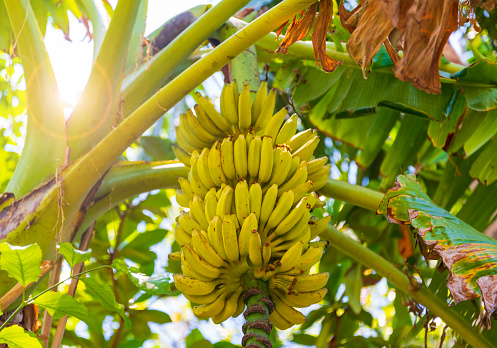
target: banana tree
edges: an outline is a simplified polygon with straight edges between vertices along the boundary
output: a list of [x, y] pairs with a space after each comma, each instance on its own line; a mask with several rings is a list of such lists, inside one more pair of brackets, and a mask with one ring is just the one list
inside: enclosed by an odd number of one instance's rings
[[[187, 27], [164, 47], [152, 46], [158, 53], [145, 63], [141, 44], [147, 1], [119, 1], [108, 24], [102, 3], [82, 0], [79, 6], [92, 22], [94, 30], [94, 59], [92, 72], [81, 98], [68, 119], [64, 118], [56, 81], [44, 46], [35, 5], [25, 1], [4, 0], [4, 4], [23, 66], [26, 83], [28, 122], [24, 150], [0, 202], [0, 241], [19, 246], [38, 244], [44, 260], [57, 260], [57, 243], [76, 242], [104, 214], [117, 205], [141, 193], [161, 188], [179, 188], [178, 177], [188, 177], [188, 168], [176, 161], [137, 162], [119, 161], [121, 154], [164, 115], [210, 76], [232, 62], [232, 76], [244, 79], [253, 72], [254, 60], [243, 56], [256, 54], [260, 61], [276, 72], [272, 87], [293, 89], [292, 105], [303, 117], [304, 126], [313, 125], [335, 140], [351, 146], [343, 152], [355, 156], [360, 148], [356, 163], [373, 179], [380, 171], [384, 178], [381, 184], [383, 190], [391, 187], [399, 168], [416, 163], [426, 168], [423, 182], [439, 205], [450, 210], [463, 195], [473, 177], [491, 185], [495, 177], [487, 165], [493, 161], [493, 122], [494, 64], [484, 60], [466, 69], [444, 62], [439, 68], [449, 73], [460, 72], [442, 80], [440, 96], [429, 95], [395, 78], [390, 69], [395, 58], [387, 60], [385, 51], [378, 52], [367, 80], [361, 80], [367, 65], [363, 60], [362, 73], [354, 61], [363, 59], [356, 53], [345, 54], [337, 32], [330, 37], [335, 40], [315, 49], [307, 40], [288, 45], [308, 35], [292, 37], [290, 28], [283, 44], [291, 59], [274, 52], [280, 46], [273, 32], [302, 11], [300, 19], [314, 17], [315, 1], [286, 0], [249, 22], [230, 18], [249, 2], [224, 0], [214, 7], [199, 7], [189, 12], [193, 18]], [[495, 241], [480, 234], [453, 216], [432, 204], [430, 198], [411, 182], [402, 180], [386, 194], [331, 178], [320, 193], [334, 200], [334, 222], [348, 221], [353, 206], [386, 214], [390, 221], [416, 227], [424, 253], [433, 257], [434, 244], [446, 249], [441, 236], [435, 235], [430, 243], [426, 237], [427, 231], [438, 232], [437, 218], [445, 218], [443, 225], [452, 244], [464, 246], [472, 240], [474, 249], [489, 245], [476, 277], [470, 265], [479, 257], [462, 250], [462, 264], [453, 263], [445, 253], [438, 254], [454, 279], [463, 279], [458, 285], [468, 288], [456, 301], [483, 296], [488, 326], [495, 308], [491, 301], [495, 274]], [[418, 287], [413, 276], [404, 274], [391, 264], [392, 257], [377, 254], [330, 226], [322, 238], [330, 241], [333, 247], [354, 260], [354, 267], [346, 272], [362, 283], [360, 263], [387, 278], [395, 287], [439, 317], [465, 340], [475, 347], [491, 347], [495, 329], [479, 334], [460, 310], [448, 309], [442, 288]], [[39, 274], [25, 282], [7, 276], [8, 267], [2, 265], [0, 288], [3, 300], [16, 304], [14, 299], [32, 290]], [[192, 52], [208, 38], [217, 46], [200, 59], [192, 62]], [[334, 21], [346, 40], [351, 36], [344, 29], [352, 30], [353, 42], [366, 27], [358, 16], [358, 25], [351, 29]], [[439, 186], [430, 187], [430, 166], [444, 171]], [[466, 151], [460, 167], [446, 158], [462, 148]], [[485, 229], [493, 219], [491, 203], [483, 212], [488, 218], [477, 229]], [[309, 65], [318, 56], [324, 68], [335, 72], [326, 74]], [[133, 277], [134, 272], [115, 262], [113, 268]], [[341, 62], [343, 66], [330, 66], [322, 52]], [[323, 335], [317, 339], [326, 341], [332, 334], [323, 321]], [[478, 207], [474, 204], [458, 213], [468, 215]], [[392, 132], [397, 135], [393, 143], [384, 142]], [[320, 1], [321, 13], [330, 1]], [[150, 35], [152, 40], [160, 37], [160, 31]], [[126, 215], [120, 215], [120, 223], [125, 226]], [[464, 165], [462, 178], [455, 173]], [[393, 27], [381, 26], [382, 30], [391, 32]], [[111, 346], [120, 344], [117, 334]], [[483, 78], [479, 74], [482, 70], [490, 73]], [[51, 288], [58, 284], [58, 279], [49, 283]], [[460, 218], [474, 226], [477, 222]], [[112, 252], [109, 265], [118, 252]], [[453, 298], [456, 289], [449, 284]], [[340, 280], [345, 275], [337, 268]], [[342, 11], [340, 20], [349, 15]], [[122, 315], [120, 330], [126, 320]], [[487, 123], [476, 119], [481, 115]], [[387, 85], [391, 90], [381, 93]]]

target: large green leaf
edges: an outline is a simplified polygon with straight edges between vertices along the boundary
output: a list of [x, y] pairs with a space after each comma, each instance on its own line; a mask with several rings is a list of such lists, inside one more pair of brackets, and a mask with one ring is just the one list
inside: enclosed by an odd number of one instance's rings
[[0, 331], [0, 344], [7, 344], [11, 348], [22, 348], [29, 347], [34, 348], [43, 347], [40, 342], [40, 341], [35, 338], [30, 336], [22, 327], [15, 325], [5, 328]]
[[8, 273], [8, 275], [16, 280], [24, 287], [25, 287], [32, 282], [36, 282], [41, 274], [41, 269], [40, 265], [42, 258], [42, 254], [39, 246], [35, 244], [23, 247], [16, 246], [12, 246], [7, 243], [2, 243], [0, 246], [0, 251], [1, 255], [0, 260], [0, 268]]
[[68, 295], [52, 291], [48, 291], [36, 298], [33, 302], [39, 306], [46, 309], [54, 319], [59, 319], [65, 316], [73, 316], [83, 321], [90, 326], [92, 325], [90, 315], [86, 306]]
[[59, 243], [58, 246], [59, 252], [63, 255], [65, 259], [70, 265], [72, 267], [81, 262], [88, 261], [91, 257], [91, 249], [85, 251], [77, 250], [71, 245], [73, 244], [66, 242], [68, 243]]
[[490, 321], [490, 316], [497, 308], [497, 303], [495, 299], [497, 286], [497, 241], [476, 230], [472, 227], [433, 203], [412, 175], [401, 175], [396, 178], [395, 186], [386, 193], [378, 210], [379, 214], [386, 214], [390, 222], [401, 224], [410, 224], [417, 229], [417, 235], [422, 244], [422, 250], [426, 258], [431, 259], [441, 258], [449, 273], [447, 285], [456, 303], [481, 296], [485, 307], [487, 320]]

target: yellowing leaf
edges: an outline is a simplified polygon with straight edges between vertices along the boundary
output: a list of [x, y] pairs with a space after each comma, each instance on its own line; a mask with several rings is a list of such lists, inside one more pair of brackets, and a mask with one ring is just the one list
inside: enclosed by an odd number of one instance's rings
[[318, 14], [312, 35], [312, 39], [314, 51], [314, 56], [317, 66], [321, 65], [322, 69], [327, 72], [332, 72], [343, 62], [339, 62], [326, 55], [326, 36], [328, 28], [330, 25], [333, 18], [333, 5], [332, 0], [321, 0], [320, 3], [319, 14]]

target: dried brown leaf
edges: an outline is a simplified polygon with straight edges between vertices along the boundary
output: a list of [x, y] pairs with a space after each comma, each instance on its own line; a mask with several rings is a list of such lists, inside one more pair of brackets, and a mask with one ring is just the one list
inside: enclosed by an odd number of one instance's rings
[[287, 29], [285, 36], [276, 52], [279, 53], [286, 54], [289, 46], [298, 41], [306, 37], [309, 33], [312, 28], [316, 12], [317, 7], [317, 3], [313, 3], [306, 11], [301, 12], [300, 17], [295, 16], [291, 24]]
[[395, 28], [400, 29], [398, 30], [404, 31], [406, 27], [406, 22], [407, 14], [412, 5], [414, 0], [379, 0], [380, 4], [381, 4], [383, 9], [390, 19]]
[[314, 56], [317, 66], [321, 65], [322, 69], [327, 72], [332, 72], [343, 62], [339, 62], [326, 55], [326, 37], [327, 31], [331, 23], [333, 16], [333, 5], [332, 0], [321, 0], [320, 3], [319, 14], [318, 14], [312, 35], [312, 39], [314, 51]]
[[402, 81], [409, 81], [412, 85], [429, 93], [437, 94], [441, 92], [441, 86], [439, 74], [439, 64], [442, 52], [452, 32], [458, 28], [458, 0], [444, 0], [442, 7], [439, 1], [418, 0], [417, 4], [413, 5], [408, 12], [407, 17], [404, 48], [404, 54], [399, 63], [394, 69], [395, 76]]
[[339, 2], [339, 5], [338, 12], [342, 26], [351, 33], [353, 32], [356, 26], [349, 25], [346, 23], [351, 16], [355, 13], [361, 8], [361, 4], [360, 4], [350, 12], [348, 12], [345, 8], [343, 4], [343, 0]]
[[363, 6], [347, 20], [346, 25], [357, 27], [352, 33], [347, 45], [347, 49], [350, 56], [361, 66], [365, 79], [366, 77], [366, 68], [378, 51], [394, 27], [388, 16], [378, 0], [370, 0], [364, 2]]

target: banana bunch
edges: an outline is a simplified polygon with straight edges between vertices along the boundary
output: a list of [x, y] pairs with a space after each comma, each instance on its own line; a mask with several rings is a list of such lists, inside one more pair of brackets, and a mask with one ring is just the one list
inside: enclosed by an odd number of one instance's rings
[[322, 300], [327, 291], [324, 287], [328, 279], [328, 273], [311, 274], [311, 269], [320, 259], [327, 242], [313, 241], [326, 227], [331, 219], [330, 215], [319, 219], [311, 215], [311, 210], [323, 207], [324, 203], [316, 193], [327, 181], [330, 169], [327, 157], [315, 158], [313, 154], [319, 142], [315, 129], [298, 132], [298, 115], [288, 116], [288, 109], [284, 108], [274, 114], [276, 92], [272, 89], [268, 94], [266, 81], [262, 83], [252, 103], [248, 84], [244, 84], [239, 92], [236, 82], [224, 86], [221, 96], [219, 113], [209, 99], [197, 93], [194, 97], [198, 105], [181, 116], [176, 132], [178, 146], [173, 145], [177, 158], [190, 168], [188, 178], [180, 178], [176, 197], [177, 203], [185, 209], [177, 218], [174, 236], [182, 250], [169, 254], [170, 260], [181, 262], [182, 274], [174, 274], [175, 286], [194, 304], [193, 311], [198, 318], [212, 318], [215, 324], [244, 312], [247, 277], [253, 277], [268, 282], [270, 299], [276, 307], [270, 314], [270, 321], [280, 330], [305, 322], [305, 316], [296, 309], [309, 306]]

